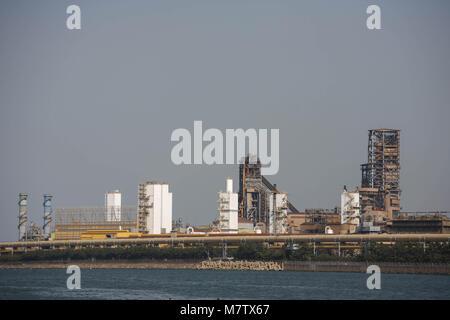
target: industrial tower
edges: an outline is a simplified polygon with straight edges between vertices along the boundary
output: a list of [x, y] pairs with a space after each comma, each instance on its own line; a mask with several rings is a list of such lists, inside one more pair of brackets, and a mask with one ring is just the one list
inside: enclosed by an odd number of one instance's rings
[[145, 182], [138, 185], [138, 208], [137, 221], [138, 231], [142, 233], [155, 234], [163, 234], [170, 233], [172, 229], [172, 194], [169, 190], [169, 186], [167, 183], [153, 182]]
[[271, 184], [261, 173], [261, 161], [255, 156], [247, 156], [242, 162], [239, 167], [239, 179], [240, 179], [238, 199], [239, 203], [239, 216], [253, 222], [254, 226], [264, 224], [265, 232], [278, 233], [283, 233], [287, 232], [287, 217], [288, 209], [294, 213], [299, 212], [287, 199], [287, 193], [279, 192], [276, 186]]
[[43, 230], [43, 234], [46, 239], [50, 238], [51, 234], [52, 213], [52, 209], [51, 204], [53, 196], [48, 194], [44, 194], [44, 200], [43, 204], [44, 208], [44, 213], [43, 220], [44, 218]]
[[218, 201], [219, 205], [218, 209], [219, 213], [219, 217], [218, 221], [221, 232], [238, 233], [238, 194], [233, 191], [233, 182], [231, 178], [226, 178], [226, 191], [219, 191], [218, 194], [219, 198]]
[[369, 129], [368, 152], [368, 163], [361, 165], [362, 175], [361, 188], [368, 188], [373, 190], [373, 202], [372, 206], [386, 210], [392, 210], [393, 215], [398, 214], [400, 209], [400, 195], [401, 193], [399, 181], [400, 175], [400, 130], [394, 129]]
[[18, 227], [19, 231], [19, 241], [25, 240], [27, 225], [27, 201], [28, 195], [24, 193], [20, 193], [19, 196], [19, 203], [18, 201], [19, 209], [19, 223]]
[[239, 179], [240, 182], [238, 202], [239, 200], [239, 216], [255, 223], [259, 223], [261, 222], [266, 224], [268, 219], [267, 213], [268, 209], [267, 206], [267, 193], [262, 183], [261, 166], [261, 161], [255, 157], [257, 156], [247, 156], [242, 162], [239, 167]]

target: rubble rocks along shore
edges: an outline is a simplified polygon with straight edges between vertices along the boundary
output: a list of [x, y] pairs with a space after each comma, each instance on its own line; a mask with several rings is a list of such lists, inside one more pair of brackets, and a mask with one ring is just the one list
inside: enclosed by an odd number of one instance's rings
[[241, 260], [235, 261], [213, 260], [206, 260], [198, 264], [196, 270], [240, 270], [263, 271], [280, 271], [284, 270], [284, 266], [282, 262], [264, 261], [251, 261]]

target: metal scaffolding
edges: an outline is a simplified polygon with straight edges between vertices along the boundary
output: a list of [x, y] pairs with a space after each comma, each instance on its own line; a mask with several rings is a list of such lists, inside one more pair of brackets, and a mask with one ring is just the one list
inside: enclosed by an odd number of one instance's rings
[[[243, 159], [239, 167], [239, 191], [238, 195], [239, 211], [239, 216], [253, 222], [254, 226], [259, 226], [264, 232], [268, 232], [268, 230], [273, 223], [277, 222], [276, 230], [271, 229], [273, 232], [282, 233], [287, 229], [287, 213], [288, 209], [292, 212], [300, 212], [287, 199], [287, 193], [281, 208], [275, 208], [276, 215], [277, 219], [271, 219], [271, 215], [275, 209], [269, 208], [272, 199], [270, 195], [285, 194], [278, 191], [276, 184], [272, 185], [261, 173], [261, 161], [255, 156], [250, 155]], [[282, 210], [283, 214], [278, 213], [278, 210]]]
[[[80, 223], [87, 224], [91, 223], [108, 222], [107, 217], [107, 208], [104, 206], [99, 206], [97, 207], [59, 207], [55, 208], [55, 225], [59, 225], [73, 223]], [[121, 206], [121, 222], [130, 221], [137, 222], [137, 206]]]
[[146, 233], [148, 232], [147, 227], [147, 223], [146, 223], [148, 216], [150, 213], [150, 197], [146, 192], [146, 187], [147, 183], [140, 183], [138, 187], [138, 211], [137, 215], [138, 231], [142, 233]]
[[100, 207], [63, 207], [55, 208], [55, 240], [78, 240], [81, 238], [81, 234], [89, 230], [125, 230], [132, 231], [137, 228], [137, 206], [121, 206], [121, 221], [108, 221], [107, 210], [106, 206]]
[[239, 174], [240, 179], [238, 200], [239, 204], [239, 216], [251, 221], [255, 224], [261, 222], [267, 225], [268, 219], [267, 192], [262, 183], [261, 166], [261, 161], [255, 157], [257, 156], [247, 156], [244, 161], [240, 164], [239, 169], [240, 173]]
[[361, 183], [361, 189], [359, 187], [361, 212], [363, 219], [371, 212], [376, 215], [384, 219], [390, 219], [399, 215], [400, 209], [400, 195], [401, 193], [399, 181], [400, 177], [400, 130], [394, 129], [369, 129], [368, 152], [368, 162], [361, 165], [362, 176]]
[[[98, 207], [61, 207], [55, 208], [55, 225], [58, 225], [72, 223], [89, 223], [108, 222], [106, 212], [107, 214], [107, 208], [104, 206]], [[121, 211], [122, 215], [122, 221], [132, 221], [136, 222], [137, 214], [137, 206], [122, 206]]]
[[361, 166], [362, 172], [362, 187], [377, 188], [382, 192], [389, 192], [392, 199], [399, 199], [401, 191], [399, 186], [400, 170], [400, 130], [394, 129], [369, 129], [368, 154], [368, 163]]

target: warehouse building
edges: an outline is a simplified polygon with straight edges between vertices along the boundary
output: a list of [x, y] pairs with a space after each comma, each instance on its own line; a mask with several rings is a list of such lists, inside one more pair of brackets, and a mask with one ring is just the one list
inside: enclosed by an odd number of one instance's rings
[[392, 220], [389, 230], [392, 233], [450, 233], [450, 221], [447, 216], [441, 215], [413, 216], [406, 216], [396, 218]]

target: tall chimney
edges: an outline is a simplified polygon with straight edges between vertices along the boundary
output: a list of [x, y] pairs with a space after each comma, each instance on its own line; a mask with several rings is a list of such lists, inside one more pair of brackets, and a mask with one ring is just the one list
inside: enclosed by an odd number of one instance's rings
[[52, 213], [51, 202], [53, 197], [52, 195], [44, 194], [44, 200], [43, 204], [44, 208], [44, 217], [43, 231], [44, 237], [48, 239], [50, 237], [51, 231]]
[[27, 225], [27, 199], [28, 195], [24, 193], [20, 193], [19, 196], [19, 203], [18, 201], [19, 209], [19, 223], [18, 227], [19, 231], [19, 241], [25, 240], [26, 229]]

